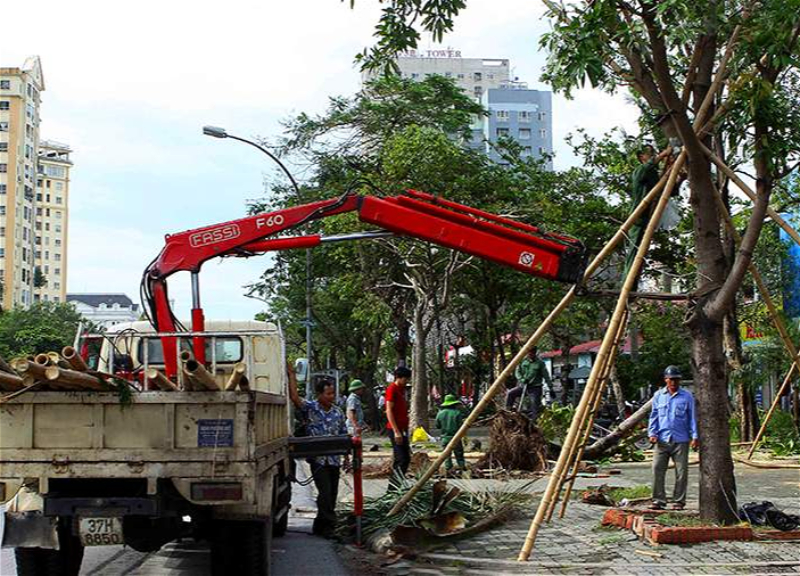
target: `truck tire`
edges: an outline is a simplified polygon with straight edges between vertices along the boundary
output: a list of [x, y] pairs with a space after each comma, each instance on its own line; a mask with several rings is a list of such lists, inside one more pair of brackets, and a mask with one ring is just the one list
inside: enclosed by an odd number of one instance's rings
[[234, 574], [238, 576], [271, 576], [271, 557], [273, 524], [272, 517], [262, 521], [215, 521], [211, 537], [211, 576], [228, 576]]
[[84, 555], [84, 548], [78, 537], [72, 534], [70, 527], [71, 521], [62, 518], [58, 525], [59, 550], [36, 548], [15, 548], [15, 555], [17, 570], [17, 576], [78, 576]]

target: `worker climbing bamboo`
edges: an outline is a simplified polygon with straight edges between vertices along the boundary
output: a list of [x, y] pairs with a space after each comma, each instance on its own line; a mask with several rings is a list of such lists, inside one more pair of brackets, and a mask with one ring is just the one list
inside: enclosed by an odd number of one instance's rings
[[[629, 213], [635, 210], [647, 193], [656, 186], [660, 178], [659, 165], [661, 161], [669, 159], [674, 151], [671, 145], [656, 155], [654, 147], [648, 144], [642, 147], [636, 155], [640, 164], [633, 172], [631, 179], [631, 201]], [[622, 277], [626, 277], [633, 263], [638, 247], [641, 242], [646, 226], [652, 215], [652, 206], [631, 228], [629, 232], [629, 242], [624, 270]], [[638, 277], [633, 289], [637, 290], [638, 282]]]

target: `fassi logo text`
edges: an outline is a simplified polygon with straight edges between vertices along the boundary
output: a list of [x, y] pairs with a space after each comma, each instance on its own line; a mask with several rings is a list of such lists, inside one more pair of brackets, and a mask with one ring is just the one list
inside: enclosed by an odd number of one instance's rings
[[190, 245], [193, 247], [200, 247], [215, 244], [239, 237], [241, 233], [238, 225], [234, 224], [230, 224], [221, 227], [196, 233], [190, 236]]

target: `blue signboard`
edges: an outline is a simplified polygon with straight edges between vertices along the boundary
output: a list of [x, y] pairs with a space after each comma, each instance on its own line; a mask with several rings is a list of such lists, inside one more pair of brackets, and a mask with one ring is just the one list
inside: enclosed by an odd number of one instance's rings
[[233, 419], [202, 419], [198, 421], [198, 447], [233, 447]]
[[[784, 306], [784, 311], [787, 316], [791, 318], [796, 318], [800, 317], [800, 245], [793, 241], [783, 229], [780, 229], [780, 239], [788, 247], [788, 252], [783, 264], [784, 290], [783, 294]], [[784, 219], [795, 229], [800, 228], [800, 215], [796, 214], [783, 214]]]

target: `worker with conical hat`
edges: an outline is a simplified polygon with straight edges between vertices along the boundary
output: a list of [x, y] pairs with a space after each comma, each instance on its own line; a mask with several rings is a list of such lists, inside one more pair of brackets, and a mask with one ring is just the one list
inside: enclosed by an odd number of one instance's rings
[[[447, 394], [440, 406], [440, 409], [436, 417], [436, 424], [441, 432], [441, 442], [443, 448], [448, 445], [462, 425], [464, 420], [464, 415], [461, 402], [452, 394]], [[462, 472], [466, 470], [463, 443], [459, 441], [456, 445], [453, 451], [455, 455], [459, 471]], [[445, 463], [445, 469], [448, 474], [453, 466], [452, 457], [449, 455]]]
[[350, 435], [359, 438], [366, 427], [364, 419], [364, 414], [361, 396], [366, 388], [362, 381], [358, 379], [354, 379], [350, 383], [348, 387], [349, 394], [346, 401], [347, 430]]

